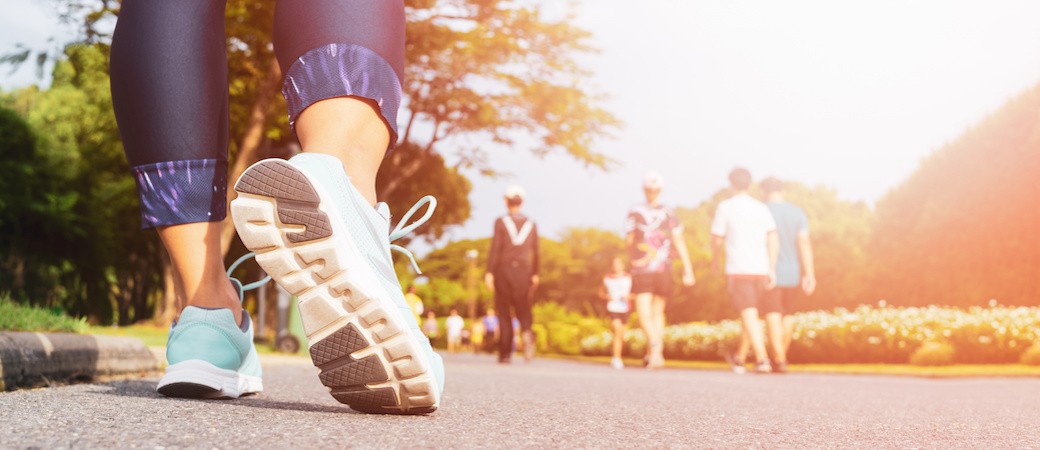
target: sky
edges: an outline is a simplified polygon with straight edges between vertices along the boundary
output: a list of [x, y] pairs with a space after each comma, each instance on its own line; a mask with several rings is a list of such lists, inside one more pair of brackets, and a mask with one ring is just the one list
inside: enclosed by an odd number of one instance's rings
[[[502, 194], [509, 183], [521, 184], [528, 191], [527, 213], [538, 222], [543, 235], [556, 236], [568, 226], [594, 226], [619, 231], [627, 208], [641, 200], [640, 182], [645, 171], [657, 171], [665, 178], [664, 202], [674, 206], [694, 207], [726, 184], [726, 175], [735, 165], [749, 168], [757, 179], [768, 175], [836, 189], [842, 198], [873, 203], [909, 175], [923, 157], [953, 139], [1016, 94], [1040, 81], [1040, 1], [819, 1], [580, 0], [547, 3], [554, 14], [573, 7], [574, 24], [594, 33], [590, 42], [601, 52], [580, 59], [594, 74], [588, 84], [611, 98], [604, 105], [625, 123], [615, 139], [598, 142], [595, 148], [619, 161], [609, 172], [587, 169], [567, 156], [533, 157], [522, 147], [492, 153], [493, 165], [514, 175], [499, 179], [474, 178], [471, 220], [450, 233], [449, 239], [490, 235], [492, 219], [503, 213]], [[44, 45], [48, 36], [65, 33], [54, 20], [49, 1], [6, 0], [0, 15], [0, 50], [19, 42]], [[0, 71], [0, 85], [6, 90], [33, 82], [30, 69], [10, 76]]]

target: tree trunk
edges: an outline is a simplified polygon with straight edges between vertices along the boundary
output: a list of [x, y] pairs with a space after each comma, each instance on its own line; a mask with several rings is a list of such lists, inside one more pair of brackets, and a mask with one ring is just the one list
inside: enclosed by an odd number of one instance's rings
[[171, 262], [169, 257], [164, 248], [162, 253], [162, 269], [163, 287], [161, 292], [159, 301], [155, 309], [153, 319], [159, 326], [166, 326], [171, 323], [178, 309], [176, 290], [176, 280]]
[[257, 96], [250, 113], [248, 125], [240, 143], [234, 163], [229, 169], [227, 195], [228, 219], [224, 221], [222, 230], [221, 243], [222, 255], [226, 256], [232, 242], [235, 232], [234, 224], [230, 217], [230, 203], [238, 194], [232, 189], [235, 183], [247, 167], [257, 161], [257, 152], [264, 138], [264, 131], [266, 127], [266, 117], [271, 103], [277, 94], [277, 88], [281, 78], [280, 68], [276, 58], [272, 57], [269, 63], [268, 71], [261, 80], [257, 88]]

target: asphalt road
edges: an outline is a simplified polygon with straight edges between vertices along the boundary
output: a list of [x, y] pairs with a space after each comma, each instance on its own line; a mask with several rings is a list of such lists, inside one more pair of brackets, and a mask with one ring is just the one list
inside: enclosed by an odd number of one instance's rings
[[736, 375], [725, 372], [669, 370], [650, 372], [630, 368], [619, 372], [602, 365], [546, 360], [500, 366], [488, 356], [458, 355], [448, 357], [447, 391], [440, 410], [430, 415], [417, 417], [363, 415], [340, 405], [325, 392], [307, 358], [265, 356], [264, 393], [237, 400], [194, 401], [162, 398], [154, 392], [154, 378], [0, 393], [0, 447], [84, 448], [109, 447], [305, 448], [322, 447], [840, 447], [1040, 447], [1040, 379], [931, 379], [841, 375]]

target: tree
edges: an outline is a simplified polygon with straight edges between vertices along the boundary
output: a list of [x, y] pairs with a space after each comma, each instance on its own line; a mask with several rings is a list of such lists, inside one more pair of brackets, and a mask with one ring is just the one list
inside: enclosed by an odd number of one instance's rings
[[[61, 306], [75, 314], [89, 316], [105, 324], [115, 317], [123, 324], [150, 317], [161, 272], [161, 250], [155, 234], [141, 231], [136, 191], [121, 146], [109, 95], [107, 69], [108, 47], [102, 44], [68, 46], [63, 58], [55, 64], [52, 87], [42, 92], [31, 88], [13, 94], [4, 101], [22, 114], [32, 129], [41, 130], [37, 152], [29, 163], [36, 176], [50, 184], [34, 184], [33, 194], [60, 208], [34, 220], [34, 215], [23, 215], [14, 221], [26, 230], [21, 236], [23, 245], [34, 248], [32, 258], [46, 257], [48, 271], [56, 276], [34, 286], [40, 291], [27, 297], [30, 302]], [[9, 257], [19, 252], [7, 252]]]
[[992, 298], [1009, 305], [1037, 305], [1040, 293], [1040, 241], [1035, 230], [1040, 229], [1040, 212], [1036, 207], [1040, 197], [1040, 186], [1035, 175], [1040, 168], [1040, 88], [1039, 84], [1027, 90], [924, 160], [915, 172], [877, 203], [878, 221], [869, 250], [875, 276], [870, 292], [892, 304], [907, 305], [941, 304], [957, 306], [986, 305]]

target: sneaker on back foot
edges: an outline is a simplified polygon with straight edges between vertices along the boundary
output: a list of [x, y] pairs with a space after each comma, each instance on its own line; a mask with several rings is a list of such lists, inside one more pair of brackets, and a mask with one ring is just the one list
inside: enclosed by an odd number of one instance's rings
[[779, 362], [772, 365], [772, 372], [775, 373], [780, 374], [784, 374], [788, 373], [787, 363], [785, 362]]
[[[164, 396], [186, 398], [234, 398], [263, 391], [261, 367], [253, 340], [254, 332], [249, 314], [244, 309], [241, 324], [236, 323], [233, 312], [227, 308], [212, 309], [193, 306], [187, 306], [170, 328], [166, 349], [167, 367], [157, 386], [157, 392]], [[243, 291], [266, 284], [267, 278], [244, 289], [238, 281], [232, 278], [241, 302]], [[251, 255], [246, 255], [232, 266], [229, 273], [240, 263]]]
[[[381, 202], [374, 209], [349, 181], [338, 158], [327, 155], [305, 153], [288, 160], [270, 159], [258, 162], [245, 171], [234, 187], [240, 196], [230, 204], [234, 223], [245, 246], [257, 253], [257, 262], [278, 284], [299, 299], [299, 310], [309, 342], [312, 361], [321, 371], [319, 378], [336, 399], [356, 410], [369, 413], [426, 414], [438, 408], [444, 384], [443, 363], [422, 332], [403, 295], [393, 265], [391, 250], [402, 251], [414, 262], [410, 252], [390, 242], [406, 235], [431, 217], [437, 201], [426, 196], [409, 211], [391, 232], [389, 207]], [[426, 213], [412, 224], [406, 223], [420, 207], [429, 203]]]

